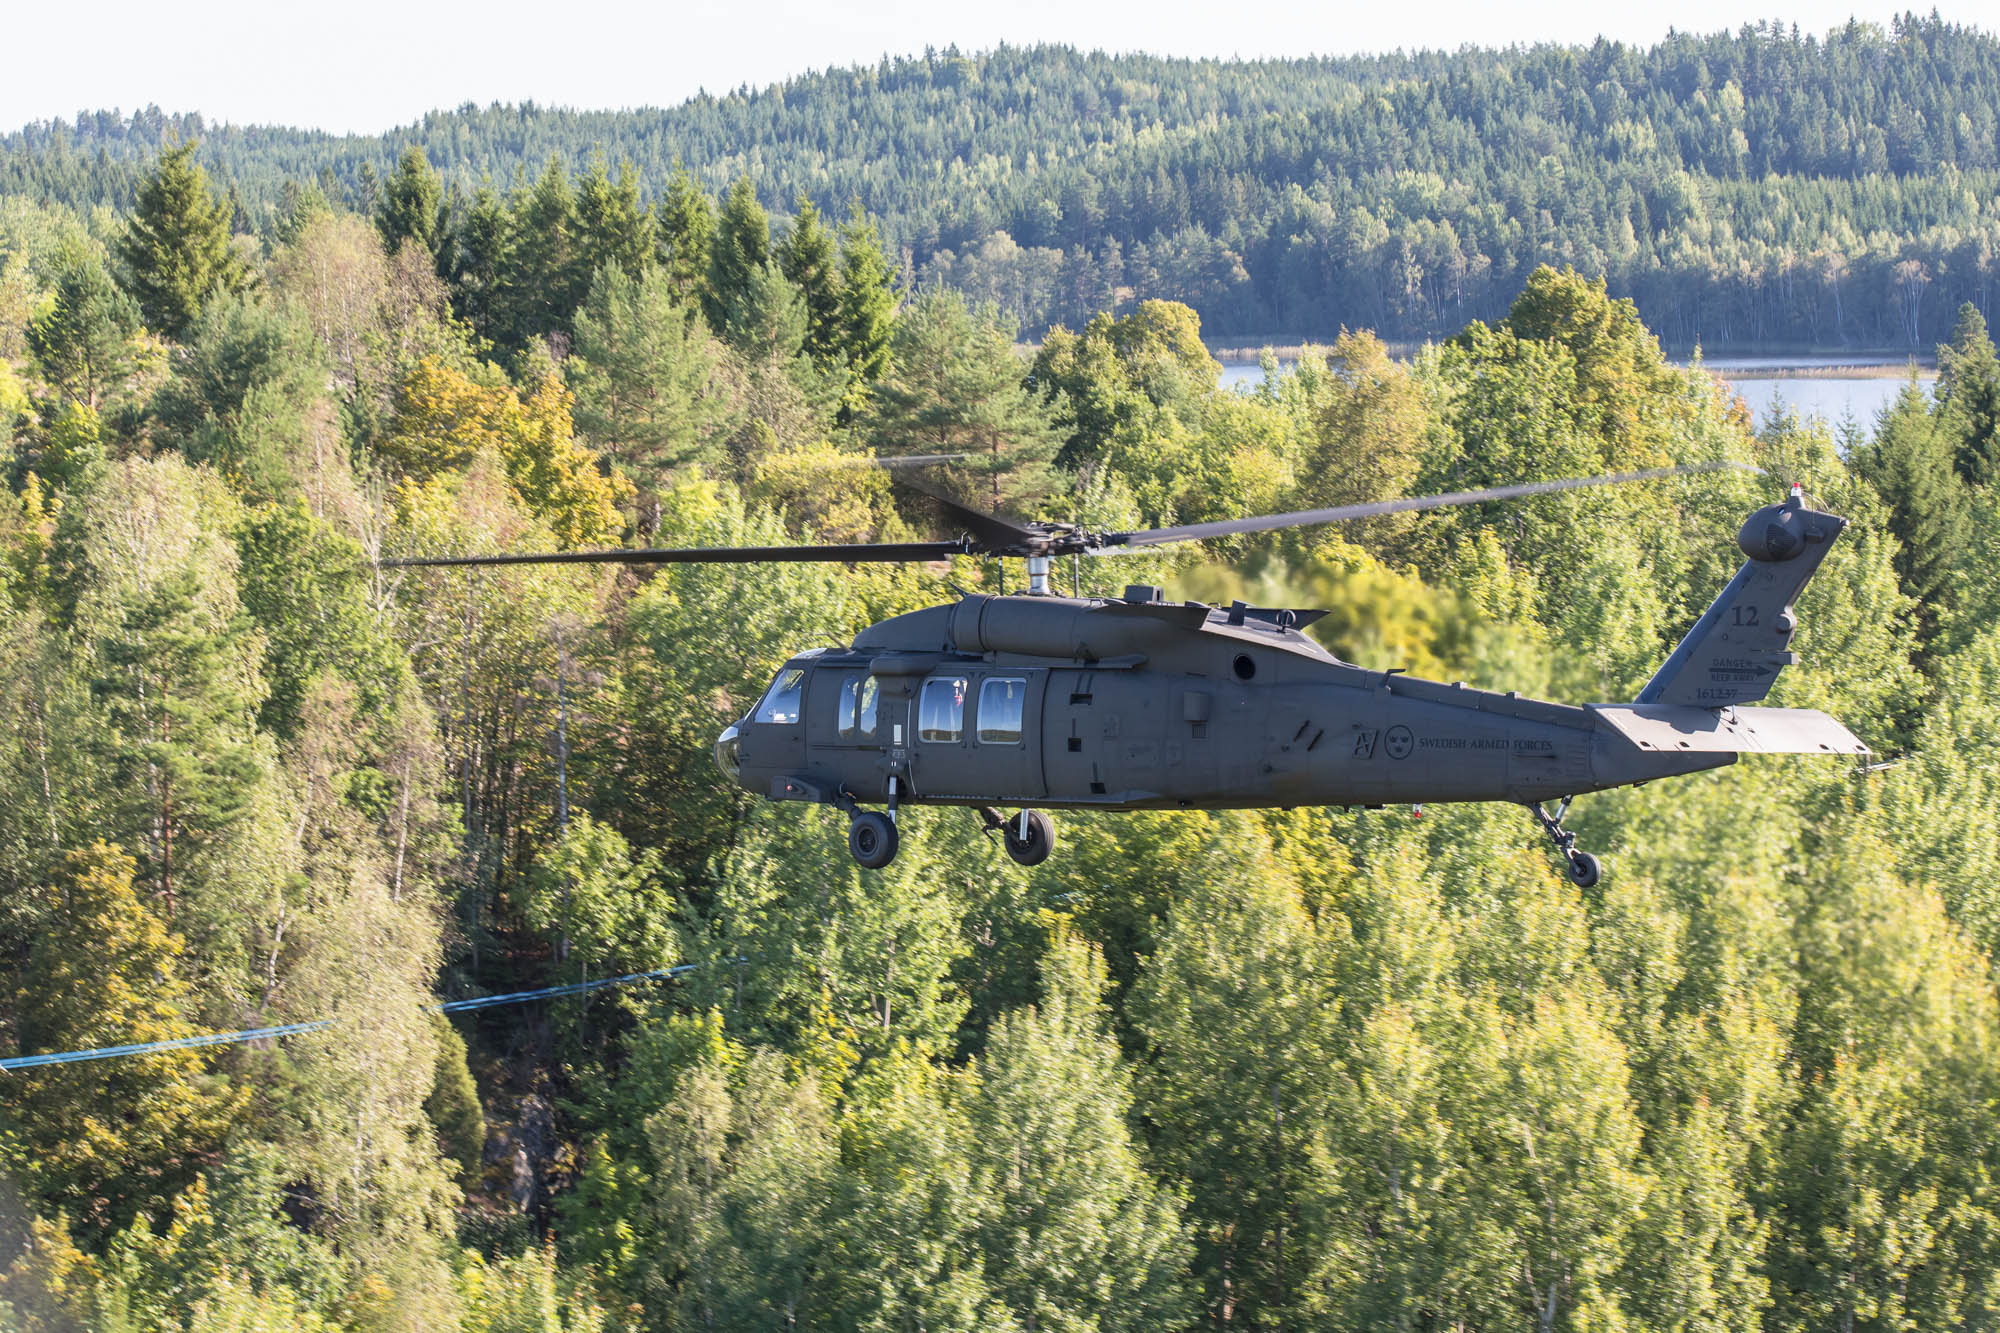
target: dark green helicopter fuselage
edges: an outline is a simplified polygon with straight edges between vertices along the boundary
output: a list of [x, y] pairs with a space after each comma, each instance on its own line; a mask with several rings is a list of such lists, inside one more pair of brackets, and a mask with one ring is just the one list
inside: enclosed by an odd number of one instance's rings
[[1645, 749], [1590, 709], [1364, 669], [1339, 661], [1302, 631], [1300, 614], [1153, 601], [1153, 589], [1136, 589], [1124, 600], [976, 596], [896, 617], [864, 631], [851, 649], [802, 654], [781, 670], [763, 704], [736, 727], [738, 782], [773, 799], [887, 801], [910, 803], [1121, 809], [1348, 805], [1499, 800], [1530, 803], [1729, 764], [1736, 751]]
[[[757, 707], [717, 739], [716, 761], [734, 782], [771, 799], [833, 803], [850, 815], [850, 849], [864, 866], [880, 867], [896, 854], [895, 809], [902, 803], [973, 805], [1024, 865], [1047, 856], [1054, 830], [1036, 808], [1211, 809], [1479, 801], [1517, 802], [1533, 810], [1581, 885], [1595, 885], [1600, 868], [1561, 824], [1571, 796], [1729, 765], [1742, 751], [1866, 755], [1866, 747], [1825, 712], [1755, 707], [1793, 661], [1794, 602], [1846, 522], [1806, 507], [1798, 494], [1752, 513], [1737, 537], [1746, 561], [1632, 703], [1568, 706], [1342, 663], [1302, 631], [1320, 612], [1166, 602], [1157, 588], [1134, 585], [1119, 599], [973, 595], [871, 625], [849, 647], [804, 653], [782, 667]], [[1021, 807], [1020, 818], [1003, 820], [994, 807]]]

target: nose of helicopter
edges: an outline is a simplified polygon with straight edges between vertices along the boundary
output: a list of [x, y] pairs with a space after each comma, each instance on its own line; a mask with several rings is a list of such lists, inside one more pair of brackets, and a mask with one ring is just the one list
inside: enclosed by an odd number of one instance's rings
[[739, 746], [739, 729], [737, 724], [732, 723], [721, 732], [714, 745], [714, 758], [719, 771], [733, 785], [739, 785], [741, 769]]

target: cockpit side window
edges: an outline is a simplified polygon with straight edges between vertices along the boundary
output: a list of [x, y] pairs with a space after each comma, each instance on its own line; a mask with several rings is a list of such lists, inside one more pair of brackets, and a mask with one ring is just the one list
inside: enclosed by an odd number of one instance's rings
[[780, 671], [754, 712], [753, 722], [761, 723], [796, 724], [800, 719], [804, 670], [789, 667]]
[[964, 708], [967, 683], [964, 677], [932, 678], [924, 683], [920, 701], [919, 722], [919, 737], [926, 742], [958, 742], [962, 737]]
[[845, 741], [866, 740], [874, 738], [878, 719], [879, 687], [874, 677], [865, 673], [854, 673], [844, 677], [837, 702], [836, 725], [838, 736]]
[[843, 679], [836, 705], [836, 732], [842, 740], [852, 740], [855, 734], [859, 690], [863, 676], [856, 674], [849, 674]]

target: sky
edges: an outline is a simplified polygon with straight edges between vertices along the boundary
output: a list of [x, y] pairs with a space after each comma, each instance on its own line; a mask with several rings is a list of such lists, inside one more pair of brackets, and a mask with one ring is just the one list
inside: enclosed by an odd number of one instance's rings
[[[1551, 41], [1583, 44], [1601, 35], [1632, 43], [1655, 42], [1668, 28], [1705, 33], [1770, 18], [1820, 33], [1855, 18], [1884, 24], [1916, 0], [1681, 0], [1670, 6], [1588, 3], [1583, 0], [1414, 0], [1393, 4], [1332, 0], [1272, 0], [1240, 10], [1208, 0], [1006, 0], [1000, 4], [954, 5], [928, 0], [778, 0], [757, 4], [694, 0], [565, 0], [489, 0], [477, 6], [390, 0], [274, 4], [269, 0], [101, 0], [86, 7], [21, 5], [7, 19], [10, 54], [0, 84], [0, 131], [96, 109], [198, 111], [211, 121], [280, 124], [342, 132], [380, 133], [436, 109], [497, 101], [602, 109], [674, 105], [695, 94], [773, 83], [806, 71], [956, 45], [963, 50], [1042, 43], [1181, 56], [1295, 56]], [[1992, 27], [1986, 4], [1951, 0], [1938, 6], [1946, 19]]]

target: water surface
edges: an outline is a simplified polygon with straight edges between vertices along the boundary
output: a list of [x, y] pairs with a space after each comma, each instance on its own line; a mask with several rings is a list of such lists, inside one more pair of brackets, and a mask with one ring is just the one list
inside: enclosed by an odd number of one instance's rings
[[[1703, 366], [1743, 399], [1760, 425], [1779, 409], [1791, 410], [1804, 418], [1819, 418], [1834, 426], [1851, 416], [1864, 430], [1872, 430], [1880, 414], [1892, 404], [1909, 377], [1904, 374], [1885, 374], [1883, 369], [1913, 366], [1907, 357], [1871, 354], [1821, 356], [1777, 353], [1704, 358]], [[1225, 387], [1248, 392], [1262, 380], [1257, 362], [1224, 362], [1220, 383]], [[1929, 367], [1914, 367], [1919, 383], [1928, 394], [1936, 383], [1936, 370]], [[1279, 368], [1289, 371], [1296, 363], [1284, 359]]]

